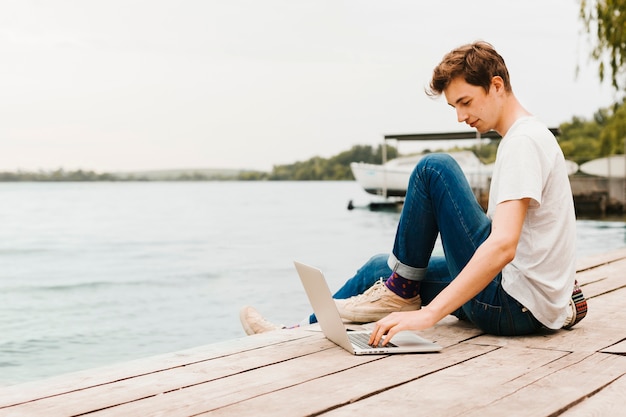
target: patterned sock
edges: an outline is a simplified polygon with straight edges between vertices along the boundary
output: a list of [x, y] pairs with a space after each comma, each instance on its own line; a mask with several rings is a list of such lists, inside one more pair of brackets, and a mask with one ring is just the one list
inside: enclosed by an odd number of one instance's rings
[[405, 299], [412, 298], [419, 294], [420, 286], [420, 281], [410, 280], [402, 277], [395, 272], [394, 271], [385, 283], [386, 287], [391, 291], [397, 295]]

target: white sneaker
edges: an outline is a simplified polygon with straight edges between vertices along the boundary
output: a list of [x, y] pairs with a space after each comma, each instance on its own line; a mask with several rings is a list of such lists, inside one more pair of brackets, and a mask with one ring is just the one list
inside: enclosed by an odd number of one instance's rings
[[285, 329], [285, 326], [272, 323], [264, 318], [257, 310], [250, 306], [245, 306], [240, 311], [240, 320], [244, 330], [248, 336], [250, 335], [268, 332], [276, 330]]

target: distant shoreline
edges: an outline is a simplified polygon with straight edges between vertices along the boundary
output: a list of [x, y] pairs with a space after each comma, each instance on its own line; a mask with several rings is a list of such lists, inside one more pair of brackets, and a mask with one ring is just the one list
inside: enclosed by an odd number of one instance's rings
[[68, 171], [61, 169], [51, 171], [36, 171], [0, 172], [0, 182], [87, 182], [106, 181], [110, 182], [123, 181], [225, 181], [262, 179], [256, 178], [268, 174], [258, 171], [254, 171], [230, 169], [181, 169], [119, 172], [107, 173], [109, 172], [99, 173], [88, 170], [80, 170]]

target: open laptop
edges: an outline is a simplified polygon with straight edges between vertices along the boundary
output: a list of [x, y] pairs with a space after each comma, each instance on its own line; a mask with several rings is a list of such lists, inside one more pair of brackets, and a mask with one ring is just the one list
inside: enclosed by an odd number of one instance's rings
[[410, 353], [439, 352], [442, 347], [409, 331], [402, 331], [396, 334], [386, 346], [373, 347], [367, 344], [370, 333], [366, 331], [347, 331], [340, 316], [325, 279], [322, 271], [314, 267], [298, 262], [294, 262], [296, 268], [324, 335], [330, 340], [355, 355], [376, 354]]

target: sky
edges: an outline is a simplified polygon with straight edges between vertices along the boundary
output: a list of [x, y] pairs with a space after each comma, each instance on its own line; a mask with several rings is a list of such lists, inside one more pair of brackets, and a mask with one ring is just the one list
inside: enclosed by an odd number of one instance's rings
[[477, 40], [490, 41], [507, 62], [515, 95], [528, 110], [552, 127], [571, 120], [575, 116], [587, 118], [616, 99], [609, 84], [598, 81], [597, 64], [589, 60], [589, 42], [578, 16], [579, 0], [527, 0], [519, 3], [494, 0], [457, 1], [367, 0], [0, 0], [0, 171], [78, 169], [106, 172], [170, 169], [226, 168], [264, 170], [317, 156], [328, 158], [357, 145], [380, 145], [385, 134], [418, 133], [466, 130], [443, 98], [433, 99], [424, 94], [433, 69], [450, 49]]

